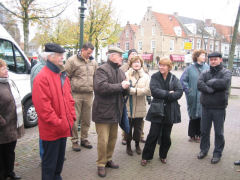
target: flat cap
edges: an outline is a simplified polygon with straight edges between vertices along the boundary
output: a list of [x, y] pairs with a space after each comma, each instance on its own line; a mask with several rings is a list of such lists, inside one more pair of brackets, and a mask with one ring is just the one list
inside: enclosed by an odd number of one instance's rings
[[218, 52], [214, 52], [210, 54], [209, 53], [208, 58], [217, 57], [222, 58], [222, 54]]
[[121, 54], [125, 52], [121, 49], [117, 47], [111, 47], [108, 49], [108, 53], [120, 53]]
[[55, 43], [46, 43], [45, 46], [45, 52], [51, 52], [60, 53], [64, 53], [65, 51], [66, 50], [59, 45]]

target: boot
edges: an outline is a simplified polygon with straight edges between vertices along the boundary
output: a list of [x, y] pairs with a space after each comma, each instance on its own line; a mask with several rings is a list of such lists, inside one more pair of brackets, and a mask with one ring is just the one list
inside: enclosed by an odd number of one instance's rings
[[133, 156], [133, 152], [131, 148], [131, 141], [127, 141], [127, 146], [126, 151], [129, 156]]
[[136, 150], [136, 152], [139, 156], [142, 152], [142, 151], [139, 145], [139, 142], [136, 141], [135, 144]]

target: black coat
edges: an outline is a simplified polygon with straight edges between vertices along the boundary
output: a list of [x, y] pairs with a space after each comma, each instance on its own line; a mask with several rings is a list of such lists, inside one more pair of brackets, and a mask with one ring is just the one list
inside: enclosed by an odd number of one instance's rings
[[[179, 80], [176, 76], [169, 72], [169, 83], [168, 90], [165, 90], [165, 85], [161, 82], [163, 82], [163, 78], [160, 72], [158, 72], [153, 74], [151, 78], [150, 85], [151, 93], [153, 98], [152, 103], [157, 102], [160, 100], [164, 100], [165, 104], [166, 104], [165, 109], [165, 116], [164, 118], [153, 116], [150, 110], [150, 108], [146, 116], [146, 120], [156, 123], [166, 123], [170, 124], [177, 123], [181, 122], [181, 118], [180, 107], [177, 100], [181, 98], [183, 91], [181, 84]], [[170, 91], [174, 91], [174, 93], [169, 93]]]
[[198, 90], [202, 92], [201, 93], [200, 101], [202, 105], [203, 106], [207, 108], [219, 109], [223, 109], [227, 107], [228, 101], [229, 88], [231, 84], [231, 72], [225, 68], [224, 68], [222, 64], [218, 66], [214, 67], [210, 67], [210, 70], [208, 70], [202, 73], [201, 74], [198, 81]]
[[122, 114], [123, 110], [123, 106], [124, 104], [123, 99], [126, 94], [128, 94], [129, 90], [124, 90], [122, 87], [121, 82], [126, 79], [126, 77], [123, 71], [119, 69], [118, 65], [110, 61], [108, 61], [108, 62], [100, 66], [96, 71], [94, 75], [93, 83], [94, 89], [94, 95], [95, 95], [93, 103], [92, 112], [92, 120], [97, 123], [117, 123], [121, 121]]

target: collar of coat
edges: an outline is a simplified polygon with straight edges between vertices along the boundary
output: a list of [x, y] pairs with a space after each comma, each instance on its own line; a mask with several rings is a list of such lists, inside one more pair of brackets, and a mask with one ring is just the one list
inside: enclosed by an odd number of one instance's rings
[[60, 72], [60, 68], [48, 60], [47, 59], [46, 65], [50, 70], [56, 73], [59, 73]]
[[144, 72], [143, 68], [139, 69], [140, 70], [135, 70], [132, 68], [130, 68], [127, 73], [129, 73], [127, 74], [131, 77], [132, 76], [139, 75], [140, 78], [144, 76]]
[[210, 69], [211, 73], [215, 73], [223, 69], [223, 67], [222, 62], [221, 64], [214, 67], [210, 66]]
[[109, 60], [106, 62], [111, 65], [114, 69], [118, 69], [120, 66], [116, 63], [113, 62]]

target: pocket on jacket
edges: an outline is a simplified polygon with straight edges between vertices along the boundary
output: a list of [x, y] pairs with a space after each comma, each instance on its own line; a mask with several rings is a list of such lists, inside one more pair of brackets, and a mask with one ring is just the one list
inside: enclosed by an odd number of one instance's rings
[[113, 118], [116, 113], [116, 104], [98, 104], [98, 111], [97, 109], [98, 114], [101, 118], [108, 119]]

